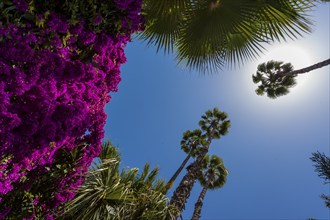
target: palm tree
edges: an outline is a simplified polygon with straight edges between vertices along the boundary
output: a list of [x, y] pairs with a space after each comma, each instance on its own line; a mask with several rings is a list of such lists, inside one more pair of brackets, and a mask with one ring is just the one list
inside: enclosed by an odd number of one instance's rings
[[202, 145], [198, 155], [194, 161], [187, 168], [187, 173], [182, 179], [178, 186], [174, 192], [172, 197], [170, 201], [170, 205], [172, 205], [179, 211], [175, 217], [176, 218], [180, 215], [183, 209], [193, 187], [195, 182], [199, 175], [202, 165], [204, 158], [208, 152], [211, 143], [213, 139], [218, 139], [227, 133], [230, 126], [230, 122], [227, 118], [227, 114], [218, 110], [217, 108], [214, 108], [213, 111], [207, 111], [202, 117], [202, 119], [199, 123], [200, 127], [203, 132], [201, 136], [203, 140], [201, 141]]
[[226, 63], [230, 64], [239, 62], [257, 57], [264, 49], [263, 44], [287, 39], [288, 38], [297, 38], [303, 34], [311, 32], [311, 28], [312, 23], [308, 18], [308, 12], [314, 5], [315, 1], [307, 0], [289, 1], [275, 0], [269, 1], [247, 0], [166, 0], [162, 1], [154, 0], [145, 0], [143, 4], [143, 11], [146, 21], [145, 26], [145, 30], [140, 34], [140, 38], [148, 42], [149, 45], [155, 45], [158, 50], [163, 49], [166, 53], [175, 51], [178, 62], [183, 63], [190, 69], [196, 69], [200, 71], [211, 71], [222, 67]]
[[146, 164], [140, 175], [137, 168], [125, 169], [119, 172], [120, 156], [117, 149], [113, 147], [109, 141], [102, 145], [102, 152], [90, 170], [84, 184], [78, 191], [75, 198], [64, 206], [64, 212], [61, 217], [63, 219], [89, 219], [151, 219], [164, 219], [168, 216], [172, 216], [172, 214], [176, 210], [171, 206], [167, 206], [168, 200], [163, 193], [166, 183], [162, 180], [156, 180], [158, 173], [158, 167], [150, 171], [150, 165]]
[[159, 171], [157, 167], [150, 172], [150, 165], [146, 164], [141, 174], [136, 176], [132, 179], [129, 175], [121, 176], [124, 182], [128, 181], [133, 181], [132, 182], [131, 189], [133, 190], [135, 198], [135, 204], [127, 204], [121, 208], [125, 211], [125, 215], [123, 215], [122, 219], [146, 219], [144, 220], [153, 219], [161, 219], [172, 218], [173, 214], [177, 210], [172, 206], [168, 206], [168, 199], [163, 192], [164, 192], [166, 185], [165, 181], [161, 180], [156, 180]]
[[199, 148], [201, 147], [201, 141], [202, 141], [201, 137], [202, 131], [198, 129], [191, 131], [189, 130], [185, 132], [181, 141], [181, 148], [187, 155], [186, 157], [180, 166], [167, 183], [166, 187], [166, 191], [165, 193], [171, 188], [174, 182], [183, 169], [184, 168], [191, 157], [196, 157], [196, 155], [198, 155]]
[[291, 63], [287, 63], [283, 64], [283, 62], [279, 61], [274, 61], [272, 60], [258, 65], [256, 75], [251, 76], [255, 84], [261, 83], [256, 90], [257, 95], [262, 95], [266, 92], [268, 97], [275, 99], [277, 97], [285, 95], [289, 93], [289, 88], [293, 87], [296, 83], [295, 77], [300, 74], [303, 74], [319, 68], [321, 68], [330, 64], [330, 59], [328, 59], [323, 61], [307, 67], [302, 69], [294, 70]]
[[197, 220], [199, 219], [203, 204], [203, 200], [206, 194], [207, 190], [211, 189], [212, 190], [222, 187], [225, 183], [228, 172], [224, 166], [223, 162], [218, 156], [214, 155], [211, 156], [211, 159], [208, 154], [204, 159], [203, 169], [200, 174], [198, 179], [201, 184], [203, 187], [197, 200], [192, 218], [192, 220]]
[[[111, 217], [122, 211], [117, 208], [119, 204], [128, 203], [134, 200], [133, 192], [129, 187], [129, 183], [125, 183], [120, 180], [119, 166], [120, 158], [118, 150], [114, 148], [110, 142], [107, 142], [102, 145], [102, 151], [100, 156], [93, 165], [89, 172], [84, 184], [82, 186], [78, 191], [75, 198], [66, 204], [64, 215], [61, 217], [64, 219], [97, 219], [101, 218], [106, 219]], [[129, 173], [135, 173], [137, 170], [130, 170]]]

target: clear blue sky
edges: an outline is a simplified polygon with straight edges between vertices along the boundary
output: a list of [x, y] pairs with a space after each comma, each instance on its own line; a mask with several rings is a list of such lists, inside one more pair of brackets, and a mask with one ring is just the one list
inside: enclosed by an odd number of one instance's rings
[[[180, 150], [180, 141], [184, 131], [197, 128], [200, 117], [206, 110], [216, 107], [228, 113], [232, 125], [227, 136], [212, 144], [210, 152], [219, 155], [223, 160], [230, 173], [226, 184], [222, 189], [207, 192], [201, 219], [258, 219], [262, 220], [271, 219], [306, 219], [310, 217], [321, 219], [329, 219], [330, 214], [319, 195], [330, 194], [329, 185], [325, 185], [315, 172], [310, 157], [312, 152], [319, 151], [330, 155], [329, 142], [329, 66], [309, 73], [287, 96], [274, 100], [258, 96], [254, 92], [255, 87], [250, 76], [255, 73], [257, 66], [263, 59], [245, 63], [238, 68], [225, 68], [217, 74], [203, 76], [196, 72], [190, 72], [177, 65], [173, 57], [155, 53], [155, 48], [147, 48], [143, 42], [134, 39], [126, 48], [128, 62], [122, 66], [122, 80], [117, 94], [112, 94], [113, 98], [106, 108], [108, 115], [106, 127], [106, 139], [111, 139], [114, 144], [119, 147], [122, 157], [122, 162], [125, 166], [142, 168], [147, 161], [160, 168], [160, 177], [168, 180], [179, 166], [186, 155]], [[267, 47], [269, 52], [279, 47], [288, 45], [303, 49], [308, 55], [311, 63], [324, 60], [330, 57], [329, 34], [329, 4], [323, 4], [312, 14], [315, 24], [313, 33], [298, 40]], [[192, 215], [194, 204], [201, 188], [197, 182], [183, 214], [183, 219], [189, 219]], [[297, 53], [292, 59], [302, 59], [301, 54]], [[179, 183], [179, 178], [173, 188]], [[173, 196], [171, 191], [169, 197]]]

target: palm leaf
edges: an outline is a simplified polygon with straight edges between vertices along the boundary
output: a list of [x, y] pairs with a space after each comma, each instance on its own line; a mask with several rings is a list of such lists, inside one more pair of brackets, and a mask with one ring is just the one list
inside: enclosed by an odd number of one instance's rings
[[153, 45], [157, 47], [157, 51], [164, 48], [164, 52], [172, 52], [174, 43], [179, 35], [181, 26], [185, 18], [184, 13], [189, 9], [191, 5], [190, 1], [186, 0], [169, 0], [165, 1], [145, 0], [143, 3], [143, 12], [146, 21], [145, 26], [145, 30], [139, 34], [139, 38], [143, 40], [147, 41], [148, 45]]
[[280, 96], [285, 95], [289, 93], [289, 89], [297, 84], [295, 79], [296, 75], [286, 75], [283, 73], [288, 73], [293, 71], [293, 66], [289, 63], [284, 64], [280, 61], [274, 61], [272, 60], [258, 65], [256, 75], [251, 76], [255, 84], [259, 84], [257, 89], [255, 90], [257, 95], [262, 95], [266, 92], [267, 96], [274, 99]]
[[308, 12], [313, 6], [313, 1], [309, 0], [300, 0], [296, 1], [290, 0], [271, 0], [273, 1], [259, 0], [195, 0], [191, 1], [185, 0], [171, 0], [165, 1], [147, 0], [144, 6], [144, 11], [146, 18], [146, 27], [145, 31], [141, 33], [140, 37], [149, 43], [156, 46], [157, 50], [162, 49], [166, 52], [170, 52], [174, 49], [179, 64], [183, 64], [190, 69], [194, 69], [204, 72], [220, 69], [226, 64], [233, 64], [242, 63], [247, 60], [255, 59], [265, 50], [263, 44], [283, 40], [290, 38], [294, 39], [305, 33], [311, 32], [311, 28], [312, 23], [309, 19]]
[[207, 183], [208, 189], [216, 189], [222, 187], [226, 182], [226, 180], [228, 173], [227, 169], [225, 167], [221, 158], [215, 155], [210, 156], [206, 155], [203, 162], [202, 169], [198, 178], [199, 181], [202, 186], [205, 186]]

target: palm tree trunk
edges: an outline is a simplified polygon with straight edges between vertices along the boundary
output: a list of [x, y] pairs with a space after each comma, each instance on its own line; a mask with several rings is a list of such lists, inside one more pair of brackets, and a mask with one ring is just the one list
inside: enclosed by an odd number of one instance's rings
[[192, 220], [197, 220], [199, 219], [203, 204], [203, 200], [205, 196], [208, 189], [208, 187], [210, 183], [210, 181], [208, 181], [203, 188], [200, 194], [196, 203], [195, 204], [194, 212], [192, 218]]
[[[179, 185], [174, 192], [172, 197], [170, 201], [170, 204], [174, 206], [179, 211], [174, 218], [175, 219], [176, 219], [180, 216], [182, 211], [185, 207], [185, 205], [187, 201], [190, 196], [190, 193], [200, 172], [202, 164], [204, 158], [208, 152], [209, 146], [211, 142], [212, 138], [210, 138], [207, 144], [197, 157], [195, 161], [188, 166], [186, 175], [183, 177]], [[214, 133], [212, 130], [212, 135], [209, 137], [213, 137]]]
[[197, 160], [191, 164], [188, 168], [188, 171], [181, 181], [179, 185], [176, 189], [170, 201], [170, 204], [177, 208], [179, 212], [178, 211], [177, 215], [173, 218], [176, 219], [180, 216], [182, 211], [185, 207], [186, 200], [190, 197], [190, 193], [194, 185], [200, 171], [201, 163], [202, 160]]
[[172, 197], [170, 201], [170, 204], [174, 206], [178, 211], [176, 214], [175, 219], [176, 219], [180, 216], [182, 211], [185, 207], [185, 204], [190, 196], [190, 193], [198, 176], [201, 169], [202, 162], [207, 153], [208, 153], [209, 147], [214, 137], [214, 135], [216, 131], [216, 124], [214, 121], [211, 128], [211, 130], [207, 136], [207, 142], [205, 146], [201, 149], [200, 153], [194, 162], [188, 167], [188, 171], [181, 181], [179, 185], [174, 192]]
[[281, 73], [278, 75], [283, 76], [293, 76], [299, 74], [303, 74], [319, 68], [321, 68], [330, 64], [330, 59], [328, 59], [323, 61], [307, 67], [305, 68], [300, 69], [296, 70], [286, 73]]
[[168, 193], [167, 192], [172, 186], [174, 182], [185, 166], [191, 157], [191, 156], [192, 155], [188, 154], [184, 161], [183, 161], [181, 165], [174, 174], [171, 178], [167, 183], [166, 187], [165, 191], [166, 190], [164, 194]]

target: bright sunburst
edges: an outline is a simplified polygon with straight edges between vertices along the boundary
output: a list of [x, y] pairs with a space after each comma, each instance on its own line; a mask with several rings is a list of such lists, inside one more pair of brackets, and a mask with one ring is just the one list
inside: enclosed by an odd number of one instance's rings
[[312, 64], [311, 59], [309, 55], [306, 50], [305, 50], [301, 47], [296, 46], [284, 45], [277, 45], [270, 49], [269, 50], [262, 59], [262, 62], [268, 61], [270, 60], [283, 61], [284, 63], [289, 62], [293, 65], [295, 70], [306, 67]]
[[[281, 61], [285, 63], [291, 63], [293, 66], [295, 71], [296, 70], [312, 65], [313, 63], [312, 59], [308, 52], [303, 47], [292, 45], [277, 45], [275, 46], [274, 46], [268, 50], [270, 52], [265, 53], [265, 54], [260, 61], [260, 63], [269, 61], [270, 60]], [[307, 76], [308, 78], [309, 73], [304, 74], [300, 75], [296, 78], [297, 82], [297, 86], [291, 89], [292, 90], [300, 90], [306, 82]]]

